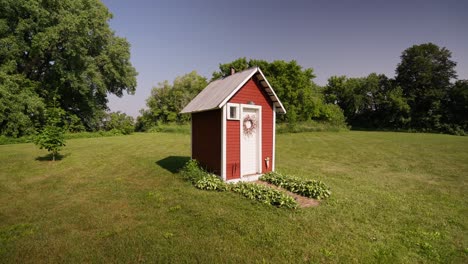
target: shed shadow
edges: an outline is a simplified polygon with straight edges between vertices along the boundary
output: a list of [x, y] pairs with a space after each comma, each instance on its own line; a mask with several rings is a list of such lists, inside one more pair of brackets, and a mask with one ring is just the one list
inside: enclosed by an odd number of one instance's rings
[[177, 173], [190, 159], [190, 157], [184, 156], [169, 156], [165, 158], [158, 161], [156, 161], [156, 164], [172, 173]]

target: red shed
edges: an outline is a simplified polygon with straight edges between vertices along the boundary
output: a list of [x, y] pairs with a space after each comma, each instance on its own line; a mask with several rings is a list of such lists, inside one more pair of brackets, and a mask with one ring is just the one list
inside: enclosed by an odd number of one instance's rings
[[202, 91], [183, 109], [181, 113], [191, 113], [192, 127], [192, 136], [191, 140], [192, 158], [198, 160], [201, 165], [220, 176], [224, 181], [255, 180], [262, 174], [274, 170], [275, 166], [275, 127], [276, 113], [286, 113], [285, 109], [271, 86], [260, 69], [257, 66], [212, 82]]

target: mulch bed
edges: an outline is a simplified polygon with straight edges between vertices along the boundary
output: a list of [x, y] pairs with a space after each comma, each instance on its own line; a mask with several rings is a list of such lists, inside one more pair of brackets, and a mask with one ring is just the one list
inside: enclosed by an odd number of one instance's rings
[[259, 181], [255, 181], [255, 183], [271, 187], [277, 189], [286, 193], [291, 196], [296, 200], [299, 205], [300, 208], [313, 207], [320, 205], [320, 201], [318, 200], [302, 196], [291, 192], [285, 189], [281, 188], [277, 186], [264, 181], [258, 180]]

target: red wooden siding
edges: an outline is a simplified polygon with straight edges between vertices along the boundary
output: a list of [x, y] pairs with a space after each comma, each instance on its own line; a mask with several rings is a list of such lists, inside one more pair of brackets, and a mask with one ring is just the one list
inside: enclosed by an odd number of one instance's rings
[[220, 175], [221, 171], [221, 138], [222, 134], [221, 129], [221, 109], [197, 113], [192, 113], [192, 158], [197, 160], [200, 164], [208, 170], [216, 174]]
[[[264, 91], [254, 78], [252, 78], [230, 99], [229, 103], [235, 103], [246, 104], [250, 101], [253, 101], [255, 105], [260, 105], [262, 108], [262, 174], [271, 171], [272, 165], [273, 141], [273, 108], [271, 100], [269, 99]], [[226, 176], [227, 180], [231, 179], [240, 178], [240, 121], [231, 120], [227, 120], [226, 147]], [[270, 159], [270, 165], [268, 170], [264, 161], [268, 156]]]

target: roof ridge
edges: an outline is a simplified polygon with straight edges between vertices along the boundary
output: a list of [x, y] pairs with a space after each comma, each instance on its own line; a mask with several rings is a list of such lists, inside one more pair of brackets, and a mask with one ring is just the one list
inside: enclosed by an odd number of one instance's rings
[[238, 72], [236, 72], [233, 74], [227, 75], [215, 80], [212, 81], [216, 81], [221, 80], [231, 77], [229, 76], [233, 76], [237, 74], [243, 73], [243, 72], [259, 68], [258, 66], [253, 66]]

